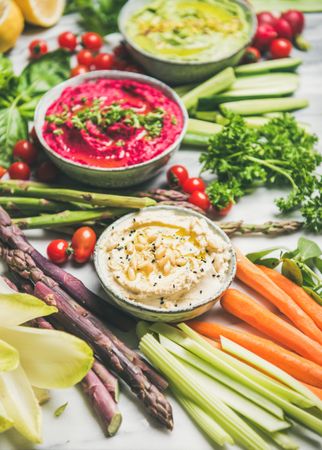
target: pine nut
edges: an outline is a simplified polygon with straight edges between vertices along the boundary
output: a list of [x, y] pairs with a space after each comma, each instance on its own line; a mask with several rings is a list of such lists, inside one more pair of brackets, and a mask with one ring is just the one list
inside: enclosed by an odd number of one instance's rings
[[164, 266], [163, 268], [163, 272], [166, 276], [167, 275], [170, 273], [172, 266], [169, 260], [168, 260]]
[[168, 257], [163, 257], [163, 258], [158, 260], [157, 263], [158, 267], [162, 269], [169, 260]]
[[181, 257], [179, 257], [178, 259], [177, 257], [176, 263], [178, 266], [182, 266], [186, 265], [187, 261], [185, 258]]
[[134, 281], [136, 277], [136, 274], [133, 268], [131, 267], [129, 267], [127, 271], [127, 275], [130, 281]]
[[156, 250], [155, 255], [156, 259], [160, 259], [163, 258], [166, 252], [166, 248], [162, 246], [161, 246]]

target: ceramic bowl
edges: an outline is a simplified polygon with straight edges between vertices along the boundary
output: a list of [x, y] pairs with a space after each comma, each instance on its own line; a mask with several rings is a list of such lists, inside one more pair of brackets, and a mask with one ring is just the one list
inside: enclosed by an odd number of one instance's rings
[[[76, 76], [64, 82], [59, 84], [50, 90], [42, 97], [37, 106], [35, 113], [35, 129], [38, 139], [53, 163], [65, 173], [72, 178], [79, 181], [93, 186], [114, 188], [119, 187], [127, 187], [141, 183], [151, 178], [160, 172], [180, 145], [186, 130], [188, 118], [187, 112], [182, 102], [177, 94], [168, 86], [156, 79], [140, 74], [121, 71], [105, 70], [100, 70]], [[89, 166], [75, 162], [65, 158], [58, 154], [48, 145], [43, 136], [42, 132], [46, 114], [48, 108], [53, 102], [59, 98], [63, 90], [67, 88], [76, 86], [86, 81], [100, 78], [115, 79], [130, 79], [151, 85], [159, 90], [172, 100], [176, 102], [180, 108], [183, 116], [183, 127], [181, 133], [173, 143], [163, 152], [151, 160], [138, 164], [126, 167], [116, 168], [105, 168]]]
[[129, 0], [123, 7], [119, 15], [118, 24], [128, 49], [131, 54], [146, 70], [150, 74], [167, 83], [175, 85], [190, 83], [199, 82], [211, 77], [211, 76], [229, 66], [235, 66], [240, 60], [244, 53], [245, 48], [249, 45], [256, 31], [257, 21], [255, 13], [249, 2], [242, 0], [231, 0], [240, 5], [245, 10], [248, 21], [250, 25], [248, 38], [247, 42], [243, 43], [237, 51], [233, 51], [229, 56], [222, 59], [217, 59], [199, 62], [176, 61], [166, 60], [150, 54], [141, 48], [129, 38], [126, 32], [126, 25], [128, 21], [136, 11], [144, 7], [153, 0]]
[[94, 255], [94, 260], [95, 268], [101, 284], [103, 288], [117, 307], [138, 318], [148, 321], [177, 322], [192, 319], [208, 311], [220, 298], [232, 282], [234, 278], [236, 270], [236, 259], [232, 244], [228, 236], [213, 222], [196, 212], [184, 208], [169, 206], [157, 206], [153, 207], [148, 207], [149, 211], [156, 211], [161, 214], [165, 210], [189, 216], [194, 216], [205, 219], [208, 223], [209, 227], [225, 241], [229, 246], [231, 250], [231, 258], [229, 268], [219, 289], [214, 292], [211, 298], [207, 298], [193, 304], [180, 307], [173, 307], [166, 310], [154, 306], [146, 305], [130, 300], [124, 296], [112, 286], [107, 275], [107, 255], [105, 249], [106, 241], [111, 231], [116, 228], [125, 220], [134, 218], [140, 212], [131, 213], [117, 220], [102, 233], [96, 245]]

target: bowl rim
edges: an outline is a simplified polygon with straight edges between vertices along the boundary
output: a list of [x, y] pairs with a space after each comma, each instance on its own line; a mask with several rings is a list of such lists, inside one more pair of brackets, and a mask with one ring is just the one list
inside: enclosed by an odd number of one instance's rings
[[[229, 237], [217, 224], [207, 217], [195, 211], [181, 207], [166, 205], [157, 205], [144, 208], [125, 215], [115, 221], [105, 229], [98, 239], [95, 247], [93, 260], [96, 273], [104, 290], [113, 297], [117, 298], [118, 302], [123, 303], [134, 309], [148, 313], [155, 313], [168, 316], [191, 312], [216, 300], [227, 290], [234, 278], [236, 273], [236, 267], [237, 263], [235, 250]], [[230, 246], [231, 256], [230, 268], [225, 277], [225, 281], [209, 300], [208, 298], [194, 304], [179, 308], [174, 306], [166, 310], [163, 310], [154, 306], [144, 305], [140, 303], [129, 300], [114, 289], [109, 286], [105, 281], [103, 270], [100, 263], [100, 254], [103, 250], [102, 245], [107, 235], [119, 224], [128, 219], [143, 211], [149, 210], [155, 211], [164, 210], [173, 211], [200, 218], [205, 219], [209, 226]]]
[[[140, 168], [148, 167], [149, 165], [157, 162], [172, 152], [181, 142], [186, 132], [188, 124], [188, 113], [182, 101], [177, 93], [169, 86], [165, 83], [151, 76], [131, 72], [115, 70], [97, 70], [76, 76], [58, 84], [46, 92], [41, 98], [37, 105], [34, 115], [34, 125], [37, 136], [41, 144], [52, 157], [59, 160], [64, 164], [76, 167], [83, 170], [92, 171], [99, 173], [116, 173], [134, 170]], [[60, 155], [51, 148], [45, 140], [43, 136], [42, 128], [46, 111], [51, 104], [59, 97], [64, 89], [70, 86], [77, 86], [85, 81], [98, 78], [115, 79], [130, 79], [148, 84], [158, 89], [174, 101], [179, 107], [183, 117], [183, 125], [180, 133], [172, 144], [166, 148], [163, 152], [151, 159], [141, 163], [128, 166], [113, 168], [107, 168], [88, 165], [73, 161]], [[48, 107], [42, 112], [43, 104], [49, 103]], [[52, 98], [54, 92], [56, 98]]]
[[125, 41], [136, 51], [144, 56], [160, 63], [182, 66], [204, 66], [224, 61], [234, 57], [243, 49], [247, 47], [255, 34], [257, 23], [256, 13], [254, 7], [246, 0], [229, 0], [232, 2], [237, 3], [245, 8], [250, 14], [251, 21], [249, 21], [250, 29], [248, 38], [243, 45], [223, 58], [211, 59], [207, 59], [207, 61], [195, 61], [173, 60], [159, 57], [146, 51], [137, 45], [133, 40], [129, 38], [125, 30], [125, 17], [128, 8], [138, 0], [128, 0], [123, 7], [122, 7], [118, 17], [118, 27]]

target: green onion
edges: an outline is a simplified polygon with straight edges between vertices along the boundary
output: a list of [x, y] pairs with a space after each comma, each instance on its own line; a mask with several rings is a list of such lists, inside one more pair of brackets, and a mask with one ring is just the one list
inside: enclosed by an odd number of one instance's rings
[[292, 71], [296, 69], [303, 61], [299, 58], [280, 58], [282, 59], [270, 60], [237, 66], [235, 69], [235, 75], [247, 75], [256, 74], [274, 71]]
[[233, 69], [230, 67], [228, 67], [211, 78], [197, 86], [189, 92], [182, 96], [182, 100], [187, 109], [191, 108], [197, 104], [199, 98], [206, 95], [212, 95], [225, 90], [234, 82], [235, 78]]
[[267, 98], [269, 99], [243, 100], [234, 102], [230, 102], [226, 103], [220, 105], [220, 109], [224, 115], [231, 113], [238, 114], [244, 116], [263, 114], [278, 111], [276, 112], [291, 111], [308, 107], [308, 102], [306, 99], [294, 98]]

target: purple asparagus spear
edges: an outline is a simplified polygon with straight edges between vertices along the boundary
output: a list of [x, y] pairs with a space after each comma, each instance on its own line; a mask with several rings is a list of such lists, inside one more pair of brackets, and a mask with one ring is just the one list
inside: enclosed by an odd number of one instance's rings
[[117, 403], [119, 399], [119, 384], [117, 378], [107, 370], [105, 366], [102, 364], [96, 359], [95, 360], [92, 369], [101, 381], [112, 397], [115, 402]]

